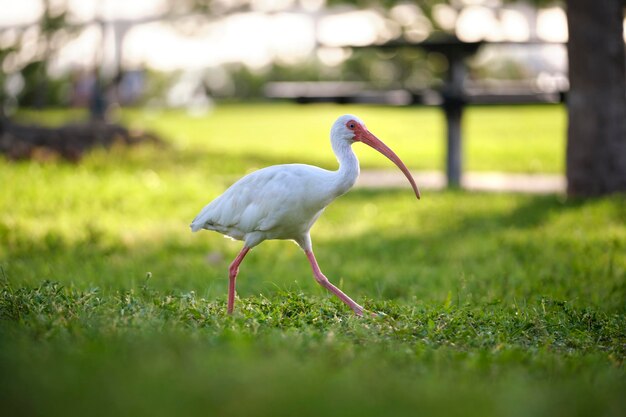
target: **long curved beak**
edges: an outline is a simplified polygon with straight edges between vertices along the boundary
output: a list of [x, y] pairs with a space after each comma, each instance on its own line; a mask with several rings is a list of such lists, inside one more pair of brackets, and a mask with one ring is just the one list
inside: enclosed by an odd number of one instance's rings
[[363, 129], [357, 137], [357, 140], [359, 140], [365, 144], [373, 148], [391, 160], [404, 174], [409, 181], [416, 195], [417, 199], [420, 199], [420, 193], [416, 184], [408, 169], [398, 156], [386, 145], [379, 139], [365, 128]]

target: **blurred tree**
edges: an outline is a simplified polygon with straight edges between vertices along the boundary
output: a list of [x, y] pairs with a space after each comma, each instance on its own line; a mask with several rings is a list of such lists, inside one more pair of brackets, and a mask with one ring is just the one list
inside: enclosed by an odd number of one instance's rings
[[[199, 14], [205, 16], [209, 16], [213, 19], [233, 13], [239, 12], [250, 11], [252, 0], [167, 0], [168, 4], [168, 14], [172, 16], [184, 16], [194, 14]], [[184, 25], [189, 26], [190, 21], [185, 21]], [[172, 23], [176, 24], [176, 20]]]
[[11, 44], [11, 46], [0, 48], [0, 134], [2, 134], [5, 123], [5, 103], [7, 99], [6, 88], [5, 83], [7, 78], [5, 73], [2, 68], [4, 60], [11, 54], [15, 53], [15, 46]]
[[[19, 104], [41, 108], [49, 104], [50, 100], [55, 100], [59, 98], [62, 87], [58, 82], [51, 83], [48, 70], [51, 59], [65, 44], [69, 38], [77, 33], [80, 28], [67, 22], [68, 11], [66, 3], [44, 0], [42, 17], [36, 23], [5, 29], [9, 32], [15, 33], [14, 40], [0, 51], [0, 83], [5, 87], [0, 94], [1, 111], [4, 112], [4, 106], [8, 98], [5, 90], [7, 78], [12, 75], [21, 76], [23, 87], [17, 91], [12, 92], [16, 95], [10, 99], [18, 99]], [[6, 68], [10, 68], [7, 75]], [[7, 61], [10, 65], [4, 65]], [[29, 50], [25, 54], [24, 50]]]
[[626, 76], [623, 25], [625, 1], [621, 0], [604, 0], [598, 3], [585, 0], [567, 0], [567, 11], [569, 34], [568, 48], [570, 89], [567, 103], [569, 116], [567, 151], [568, 195], [589, 196], [626, 191]]
[[[96, 146], [107, 147], [122, 143], [131, 145], [143, 142], [161, 143], [159, 139], [153, 135], [140, 132], [132, 132], [120, 125], [106, 122], [104, 118], [106, 111], [103, 83], [99, 76], [100, 68], [95, 68], [96, 79], [89, 108], [91, 116], [90, 123], [74, 124], [51, 128], [17, 123], [5, 117], [4, 110], [7, 88], [7, 78], [19, 79], [19, 87], [11, 87], [14, 101], [17, 96], [20, 105], [28, 105], [41, 108], [47, 105], [52, 96], [60, 97], [61, 82], [50, 78], [49, 65], [54, 55], [67, 44], [68, 40], [82, 29], [82, 25], [68, 22], [69, 8], [69, 1], [42, 0], [43, 12], [37, 23], [7, 29], [16, 32], [15, 40], [9, 45], [3, 44], [0, 50], [0, 153], [11, 159], [48, 158], [60, 157], [72, 161], [78, 161], [86, 151]], [[9, 67], [9, 78], [5, 73]], [[66, 76], [65, 83], [70, 79]]]
[[44, 0], [44, 12], [39, 23], [39, 41], [41, 53], [38, 60], [30, 63], [26, 65], [25, 69], [29, 68], [36, 72], [36, 82], [37, 88], [34, 97], [34, 104], [37, 108], [41, 108], [46, 105], [46, 98], [48, 91], [48, 68], [51, 57], [62, 45], [66, 39], [68, 33], [69, 27], [67, 23], [67, 6], [56, 5], [53, 9], [50, 0]]

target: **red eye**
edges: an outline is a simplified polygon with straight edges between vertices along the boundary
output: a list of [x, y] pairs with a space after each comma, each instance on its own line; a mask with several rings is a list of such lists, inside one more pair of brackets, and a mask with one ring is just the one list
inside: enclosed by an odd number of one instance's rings
[[353, 121], [349, 121], [351, 122], [348, 122], [346, 126], [351, 130], [354, 130], [356, 126], [355, 122]]

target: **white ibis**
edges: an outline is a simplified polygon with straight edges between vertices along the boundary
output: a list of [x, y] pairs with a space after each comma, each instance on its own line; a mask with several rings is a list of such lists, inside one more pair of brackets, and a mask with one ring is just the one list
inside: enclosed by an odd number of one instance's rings
[[352, 115], [343, 115], [336, 120], [331, 129], [331, 145], [339, 163], [338, 171], [329, 171], [318, 167], [301, 164], [291, 164], [266, 167], [243, 177], [202, 209], [190, 225], [193, 232], [203, 229], [211, 230], [244, 242], [243, 248], [231, 264], [229, 270], [229, 286], [227, 310], [231, 315], [234, 307], [235, 284], [240, 265], [249, 250], [267, 239], [293, 240], [303, 249], [310, 263], [316, 281], [337, 296], [359, 316], [363, 315], [363, 308], [330, 282], [321, 271], [313, 253], [310, 235], [310, 229], [326, 207], [336, 198], [347, 192], [354, 184], [359, 174], [359, 162], [350, 145], [356, 142], [362, 142], [377, 150], [395, 163], [408, 179], [418, 199], [420, 194], [415, 182], [406, 166], [394, 152], [368, 130], [360, 119]]

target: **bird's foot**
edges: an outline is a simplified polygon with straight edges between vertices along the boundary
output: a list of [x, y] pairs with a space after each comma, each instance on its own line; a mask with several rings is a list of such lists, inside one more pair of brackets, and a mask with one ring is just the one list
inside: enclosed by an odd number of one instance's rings
[[386, 314], [381, 312], [373, 312], [363, 309], [365, 308], [359, 307], [361, 308], [357, 308], [353, 309], [354, 312], [356, 316], [361, 317], [365, 315], [367, 315], [372, 318], [381, 318], [385, 316], [386, 316]]

